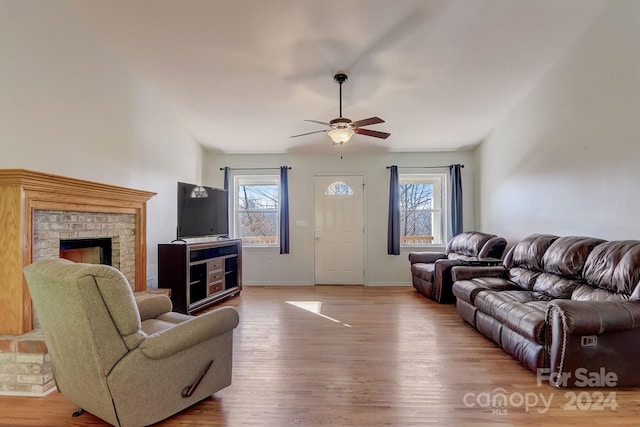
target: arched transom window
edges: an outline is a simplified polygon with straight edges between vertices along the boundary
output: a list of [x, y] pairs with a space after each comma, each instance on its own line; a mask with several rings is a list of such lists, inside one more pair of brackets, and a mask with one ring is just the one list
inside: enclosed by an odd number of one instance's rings
[[354, 194], [353, 190], [347, 183], [340, 181], [336, 181], [329, 185], [325, 190], [324, 195], [327, 196], [353, 196]]

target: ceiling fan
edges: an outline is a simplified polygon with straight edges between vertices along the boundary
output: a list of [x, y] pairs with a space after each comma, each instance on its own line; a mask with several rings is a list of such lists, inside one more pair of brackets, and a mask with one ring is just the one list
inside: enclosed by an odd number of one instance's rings
[[342, 116], [342, 84], [346, 82], [349, 77], [344, 73], [337, 73], [334, 77], [334, 81], [339, 84], [340, 90], [340, 106], [339, 117], [334, 119], [329, 122], [325, 122], [314, 120], [304, 120], [306, 121], [326, 125], [329, 129], [322, 130], [305, 133], [291, 136], [290, 138], [294, 138], [317, 133], [327, 133], [332, 140], [334, 145], [341, 145], [348, 141], [355, 134], [359, 134], [384, 139], [390, 136], [390, 133], [383, 132], [362, 128], [365, 126], [386, 122], [378, 117], [373, 117], [356, 121], [355, 122]]

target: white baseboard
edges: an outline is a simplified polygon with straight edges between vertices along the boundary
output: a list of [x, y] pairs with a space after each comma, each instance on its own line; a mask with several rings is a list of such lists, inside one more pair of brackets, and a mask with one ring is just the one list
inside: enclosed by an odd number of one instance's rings
[[368, 282], [364, 285], [367, 286], [394, 286], [401, 287], [412, 286], [412, 283], [408, 282]]
[[243, 283], [242, 285], [243, 287], [248, 286], [246, 287], [255, 286], [314, 286], [314, 284], [306, 282], [253, 282], [249, 283]]

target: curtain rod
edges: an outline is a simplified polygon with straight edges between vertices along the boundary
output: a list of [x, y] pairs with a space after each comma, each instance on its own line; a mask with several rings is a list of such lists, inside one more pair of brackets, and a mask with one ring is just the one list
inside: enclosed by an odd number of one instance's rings
[[[402, 166], [398, 166], [398, 168], [409, 169], [435, 169], [448, 168], [453, 165], [448, 165], [444, 166], [428, 166], [418, 167]], [[390, 170], [391, 166], [390, 166], [385, 167]], [[461, 168], [464, 168], [464, 166], [465, 165], [461, 164]]]
[[[256, 168], [228, 168], [231, 170], [278, 170], [281, 168], [279, 167], [260, 167]], [[292, 168], [288, 166], [285, 167], [290, 170], [292, 169]], [[224, 170], [226, 169], [222, 167], [220, 170]]]

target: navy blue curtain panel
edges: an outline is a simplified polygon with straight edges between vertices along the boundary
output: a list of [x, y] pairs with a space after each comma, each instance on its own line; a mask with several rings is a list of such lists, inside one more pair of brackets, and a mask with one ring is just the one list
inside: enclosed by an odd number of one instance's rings
[[224, 190], [230, 191], [230, 168], [228, 167], [224, 167]]
[[280, 187], [281, 191], [280, 204], [280, 254], [289, 254], [289, 211], [288, 188], [288, 167], [283, 165], [280, 169]]
[[461, 168], [464, 167], [460, 164], [449, 165], [451, 186], [451, 202], [450, 211], [451, 237], [455, 236], [463, 231], [463, 204], [462, 185]]
[[388, 226], [388, 254], [393, 255], [400, 255], [400, 211], [399, 198], [400, 188], [398, 174], [398, 168], [396, 164], [389, 167], [390, 173], [389, 205]]

